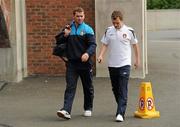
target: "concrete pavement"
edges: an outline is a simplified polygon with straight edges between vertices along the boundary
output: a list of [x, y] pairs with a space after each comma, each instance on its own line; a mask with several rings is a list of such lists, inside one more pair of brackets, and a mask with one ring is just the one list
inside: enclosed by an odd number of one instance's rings
[[[94, 109], [92, 117], [88, 118], [82, 116], [83, 112], [83, 96], [81, 83], [79, 82], [73, 106], [72, 113], [72, 119], [68, 121], [60, 119], [56, 116], [56, 111], [62, 106], [63, 102], [63, 98], [65, 86], [65, 81], [64, 77], [30, 77], [25, 79], [19, 83], [8, 83], [0, 92], [0, 127], [120, 127], [118, 126], [125, 127], [179, 127], [180, 125], [179, 117], [180, 111], [179, 107], [180, 103], [179, 99], [180, 97], [180, 77], [180, 43], [178, 40], [174, 41], [169, 40], [164, 43], [162, 39], [159, 41], [149, 37], [148, 46], [148, 51], [149, 73], [145, 79], [130, 79], [129, 86], [129, 95], [128, 104], [125, 121], [121, 123], [114, 122], [115, 116], [116, 105], [111, 89], [111, 87], [109, 78], [94, 78], [95, 95], [94, 102]], [[148, 119], [140, 119], [133, 116], [135, 111], [137, 110], [139, 91], [139, 84], [143, 81], [150, 81], [152, 85], [155, 102], [156, 110], [160, 111], [160, 118]]]

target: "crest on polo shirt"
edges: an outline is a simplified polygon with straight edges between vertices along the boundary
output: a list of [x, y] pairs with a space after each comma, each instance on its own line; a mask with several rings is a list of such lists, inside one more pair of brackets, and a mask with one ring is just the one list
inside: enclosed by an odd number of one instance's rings
[[80, 34], [82, 36], [86, 33], [83, 31], [81, 31]]
[[127, 34], [123, 34], [123, 38], [126, 38], [127, 36]]

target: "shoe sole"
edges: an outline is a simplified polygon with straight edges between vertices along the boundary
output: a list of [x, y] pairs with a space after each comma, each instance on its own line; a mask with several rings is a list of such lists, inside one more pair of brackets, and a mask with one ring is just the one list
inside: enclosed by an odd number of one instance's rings
[[65, 115], [60, 112], [57, 112], [57, 115], [61, 118], [65, 118], [63, 119], [69, 120], [71, 118], [65, 117]]
[[83, 114], [84, 117], [91, 117], [93, 115], [91, 114], [92, 115], [87, 115]]
[[123, 120], [116, 120], [116, 122], [123, 122], [125, 120], [121, 121]]
[[83, 114], [84, 117], [91, 117], [93, 115], [87, 115]]

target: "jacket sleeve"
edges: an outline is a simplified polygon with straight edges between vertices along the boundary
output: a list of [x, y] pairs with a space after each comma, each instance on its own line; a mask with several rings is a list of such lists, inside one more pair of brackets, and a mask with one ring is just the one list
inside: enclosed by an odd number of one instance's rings
[[96, 50], [96, 46], [95, 37], [93, 34], [89, 34], [85, 35], [87, 36], [87, 41], [88, 47], [86, 51], [89, 55], [90, 56], [94, 54]]

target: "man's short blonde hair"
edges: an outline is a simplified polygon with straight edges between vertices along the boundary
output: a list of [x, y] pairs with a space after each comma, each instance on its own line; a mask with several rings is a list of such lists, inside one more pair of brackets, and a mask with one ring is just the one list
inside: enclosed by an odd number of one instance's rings
[[74, 16], [76, 12], [84, 12], [84, 9], [81, 7], [76, 7], [75, 9], [74, 7], [73, 14]]
[[123, 21], [123, 13], [122, 15], [121, 11], [113, 11], [111, 17], [112, 20], [114, 20], [118, 18], [118, 16], [120, 20]]

